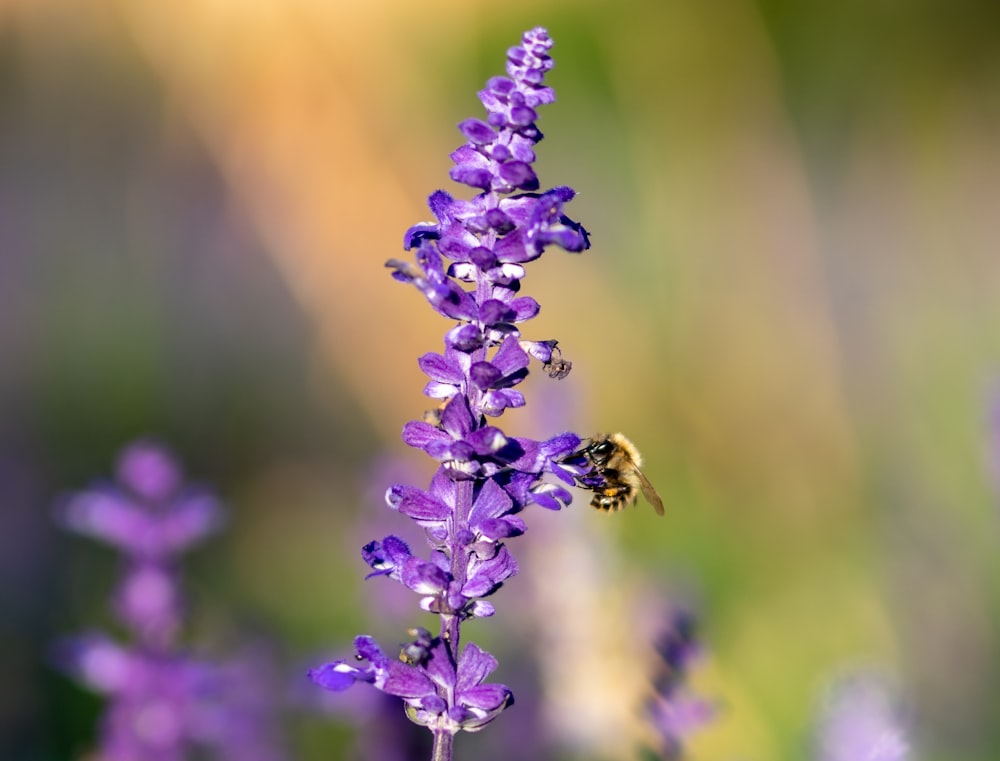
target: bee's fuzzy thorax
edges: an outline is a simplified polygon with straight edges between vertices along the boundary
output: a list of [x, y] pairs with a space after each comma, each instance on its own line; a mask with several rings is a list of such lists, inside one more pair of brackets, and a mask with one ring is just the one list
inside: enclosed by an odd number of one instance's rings
[[633, 443], [622, 433], [617, 432], [607, 436], [608, 439], [618, 447], [623, 450], [635, 466], [641, 467], [642, 463], [642, 457], [640, 453]]

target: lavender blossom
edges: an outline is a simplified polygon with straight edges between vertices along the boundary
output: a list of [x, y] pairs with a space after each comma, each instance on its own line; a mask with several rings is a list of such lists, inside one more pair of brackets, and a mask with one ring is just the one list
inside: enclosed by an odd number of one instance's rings
[[693, 617], [684, 611], [673, 615], [669, 626], [659, 638], [656, 648], [660, 661], [657, 675], [653, 685], [655, 693], [647, 705], [648, 717], [659, 739], [660, 749], [653, 756], [671, 761], [682, 757], [684, 740], [691, 733], [713, 719], [717, 708], [710, 702], [692, 695], [687, 685], [688, 672], [701, 653], [701, 648], [695, 636], [695, 623]]
[[118, 617], [142, 646], [152, 651], [169, 651], [182, 623], [182, 606], [177, 563], [179, 555], [219, 529], [222, 521], [222, 509], [216, 498], [205, 489], [183, 485], [180, 468], [166, 450], [151, 442], [137, 442], [125, 449], [119, 457], [116, 470], [117, 482], [102, 483], [71, 496], [57, 509], [57, 518], [65, 527], [113, 546], [124, 555], [126, 569], [115, 596], [114, 608]]
[[118, 461], [116, 482], [102, 483], [69, 497], [57, 509], [57, 518], [65, 527], [113, 546], [124, 555], [124, 574], [114, 597], [113, 609], [132, 641], [124, 645], [101, 633], [84, 634], [58, 643], [55, 654], [56, 664], [91, 690], [107, 696], [96, 757], [101, 761], [185, 761], [198, 749], [217, 761], [280, 761], [284, 757], [273, 734], [271, 717], [259, 698], [266, 686], [257, 682], [261, 664], [244, 656], [217, 663], [199, 659], [178, 646], [177, 641], [184, 621], [178, 556], [220, 528], [222, 520], [222, 506], [208, 490], [184, 485], [180, 468], [166, 450], [151, 442], [138, 442], [125, 449]]
[[471, 118], [458, 125], [467, 142], [452, 154], [451, 179], [481, 191], [470, 200], [460, 200], [439, 189], [428, 198], [435, 220], [410, 227], [404, 237], [404, 248], [415, 251], [415, 263], [393, 259], [386, 262], [396, 280], [415, 286], [435, 311], [456, 324], [445, 333], [443, 353], [427, 352], [417, 361], [428, 379], [423, 393], [440, 403], [438, 410], [403, 426], [403, 440], [440, 463], [427, 489], [397, 483], [386, 491], [387, 505], [423, 527], [431, 550], [428, 558], [417, 556], [403, 540], [393, 535], [368, 543], [361, 552], [374, 577], [388, 577], [419, 594], [421, 608], [440, 617], [437, 635], [418, 627], [398, 657], [385, 653], [370, 636], [355, 639], [358, 662], [336, 661], [310, 671], [310, 677], [323, 688], [338, 691], [362, 681], [403, 700], [407, 716], [434, 733], [434, 759], [451, 759], [452, 737], [460, 730], [477, 731], [496, 718], [514, 700], [508, 686], [485, 681], [498, 662], [474, 643], [461, 644], [461, 624], [469, 618], [493, 616], [495, 607], [488, 600], [518, 569], [504, 541], [527, 531], [521, 513], [530, 502], [555, 511], [572, 500], [567, 487], [589, 468], [576, 454], [582, 440], [574, 433], [562, 433], [544, 441], [513, 437], [487, 421], [527, 402], [517, 387], [528, 374], [532, 357], [551, 378], [563, 378], [571, 369], [553, 340], [531, 341], [522, 337], [520, 326], [539, 313], [538, 301], [519, 294], [526, 263], [539, 258], [549, 244], [577, 253], [590, 247], [585, 229], [562, 214], [575, 192], [566, 186], [539, 192], [533, 146], [543, 137], [535, 125], [537, 107], [554, 101], [554, 91], [542, 83], [553, 63], [547, 52], [553, 43], [542, 27], [525, 33], [521, 45], [508, 50], [507, 77], [493, 77], [478, 95], [488, 114], [486, 121]]

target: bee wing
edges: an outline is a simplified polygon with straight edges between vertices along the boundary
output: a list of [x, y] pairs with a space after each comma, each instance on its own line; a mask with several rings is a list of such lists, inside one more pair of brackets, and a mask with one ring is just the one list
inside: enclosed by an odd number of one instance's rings
[[659, 516], [665, 516], [664, 504], [662, 500], [655, 489], [650, 482], [642, 472], [636, 469], [636, 473], [638, 477], [642, 493], [644, 497], [650, 504]]

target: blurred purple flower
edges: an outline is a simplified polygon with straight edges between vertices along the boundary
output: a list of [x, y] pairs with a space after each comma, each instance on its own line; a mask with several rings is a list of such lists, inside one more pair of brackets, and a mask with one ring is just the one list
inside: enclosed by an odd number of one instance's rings
[[124, 554], [126, 569], [114, 599], [114, 611], [141, 644], [152, 649], [168, 649], [179, 629], [182, 617], [182, 598], [178, 579], [177, 560], [179, 555], [219, 529], [222, 523], [222, 508], [216, 497], [203, 488], [183, 486], [181, 468], [166, 449], [150, 441], [139, 441], [127, 447], [117, 461], [117, 482], [103, 482], [68, 497], [57, 508], [56, 519], [68, 529], [111, 545]]
[[222, 518], [220, 502], [205, 490], [183, 487], [181, 469], [166, 449], [147, 441], [129, 445], [118, 460], [117, 483], [103, 483], [65, 499], [57, 509], [57, 519], [67, 528], [108, 543], [125, 555], [125, 571], [114, 597], [114, 610], [131, 635], [132, 643], [125, 645], [97, 633], [66, 639], [55, 646], [55, 663], [83, 685], [109, 698], [102, 720], [97, 758], [101, 761], [184, 761], [200, 750], [204, 757], [224, 761], [280, 761], [285, 757], [275, 736], [272, 706], [261, 676], [267, 665], [259, 659], [243, 656], [219, 663], [199, 659], [175, 646], [183, 622], [178, 555], [218, 529]]
[[682, 757], [684, 740], [691, 733], [713, 719], [716, 713], [716, 706], [710, 702], [692, 695], [687, 684], [688, 672], [701, 653], [701, 648], [696, 638], [696, 628], [694, 619], [689, 613], [681, 611], [673, 614], [668, 627], [662, 634], [656, 644], [656, 650], [659, 657], [658, 672], [653, 682], [654, 694], [647, 705], [649, 719], [659, 738], [660, 746], [657, 757], [671, 761]]
[[542, 27], [525, 32], [521, 45], [508, 50], [507, 77], [493, 77], [478, 95], [487, 111], [487, 120], [469, 119], [458, 125], [467, 142], [452, 154], [451, 179], [482, 191], [471, 200], [460, 200], [439, 189], [428, 198], [434, 221], [413, 225], [404, 236], [404, 248], [415, 251], [415, 263], [394, 259], [386, 262], [396, 280], [415, 286], [437, 313], [458, 323], [445, 334], [443, 353], [428, 352], [417, 360], [428, 380], [423, 393], [441, 403], [438, 409], [403, 427], [403, 440], [440, 463], [427, 490], [399, 483], [386, 491], [387, 504], [423, 528], [432, 551], [428, 558], [418, 557], [403, 540], [392, 534], [366, 544], [361, 555], [372, 571], [368, 578], [386, 576], [421, 595], [420, 608], [440, 616], [440, 634], [404, 645], [400, 660], [385, 654], [370, 636], [355, 639], [359, 664], [337, 660], [310, 671], [311, 679], [324, 688], [338, 692], [361, 680], [403, 700], [408, 717], [434, 732], [435, 759], [450, 759], [453, 734], [481, 729], [513, 701], [507, 686], [483, 682], [496, 666], [495, 658], [471, 643], [460, 649], [462, 621], [494, 615], [494, 606], [486, 600], [517, 572], [517, 564], [502, 541], [526, 532], [521, 513], [530, 502], [556, 511], [571, 500], [568, 488], [588, 467], [570, 456], [580, 448], [580, 436], [567, 432], [543, 441], [512, 437], [486, 421], [527, 403], [517, 386], [527, 377], [532, 358], [553, 378], [562, 378], [570, 371], [554, 340], [532, 341], [522, 338], [520, 326], [539, 313], [537, 301], [520, 293], [525, 263], [538, 258], [549, 244], [577, 253], [590, 247], [585, 229], [562, 213], [575, 192], [566, 186], [540, 192], [533, 147], [542, 137], [535, 124], [537, 107], [554, 101], [554, 92], [542, 83], [553, 63], [547, 52], [553, 43]]
[[840, 678], [830, 689], [823, 706], [816, 736], [816, 747], [814, 761], [905, 761], [911, 757], [900, 709], [885, 679], [867, 671]]
[[141, 441], [126, 448], [119, 458], [117, 470], [118, 483], [101, 483], [70, 497], [59, 509], [58, 517], [67, 528], [112, 545], [133, 560], [166, 561], [195, 545], [220, 528], [222, 520], [221, 506], [213, 495], [202, 488], [182, 485], [182, 471], [167, 451], [153, 442]]

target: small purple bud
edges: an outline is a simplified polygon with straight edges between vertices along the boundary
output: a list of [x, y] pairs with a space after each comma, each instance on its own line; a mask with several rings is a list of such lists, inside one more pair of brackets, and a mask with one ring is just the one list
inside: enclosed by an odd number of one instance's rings
[[491, 126], [480, 120], [471, 118], [462, 122], [458, 125], [461, 132], [470, 142], [480, 145], [486, 145], [491, 143], [496, 139], [497, 134]]

